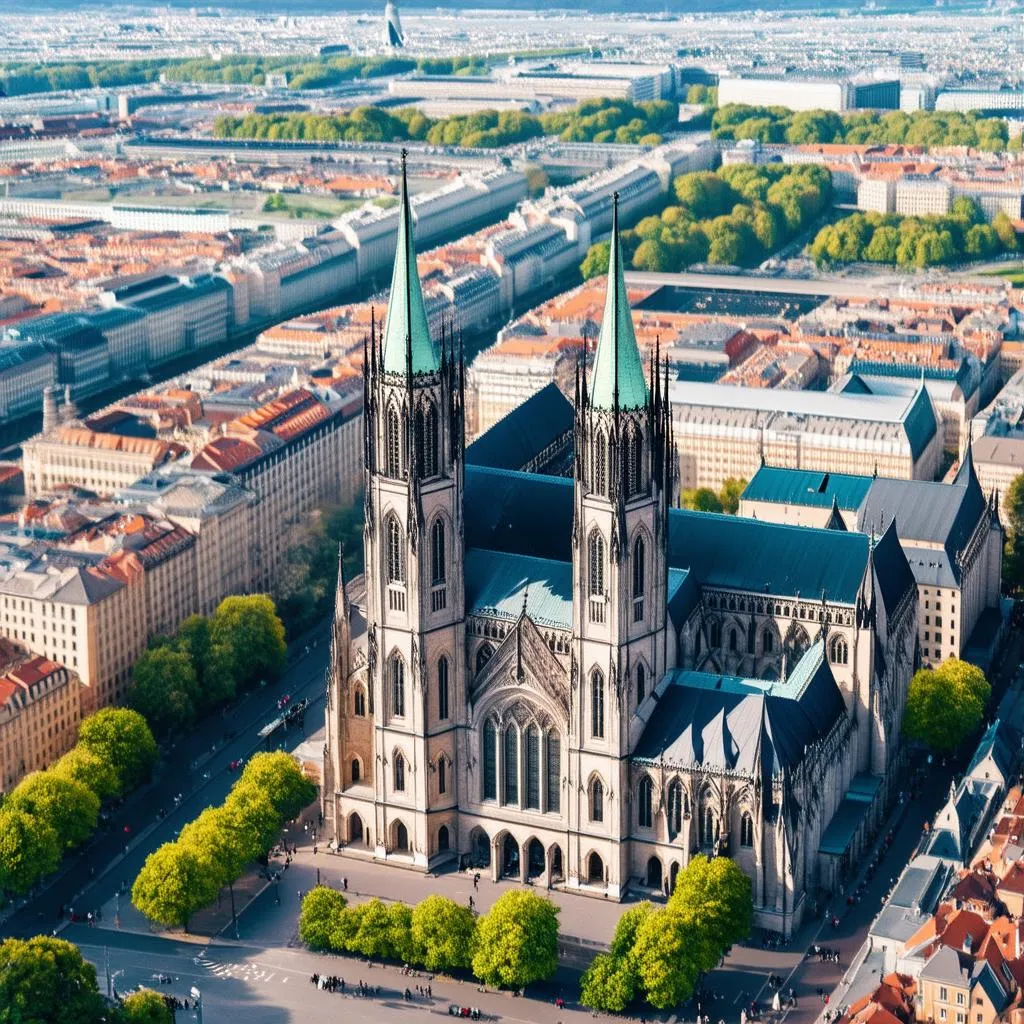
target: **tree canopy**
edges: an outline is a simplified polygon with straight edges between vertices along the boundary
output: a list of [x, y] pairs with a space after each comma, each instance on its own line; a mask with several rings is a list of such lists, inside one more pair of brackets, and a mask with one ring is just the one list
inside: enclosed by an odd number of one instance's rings
[[60, 773], [49, 771], [31, 773], [20, 782], [10, 794], [5, 806], [20, 809], [48, 823], [55, 831], [62, 851], [78, 845], [87, 839], [97, 824], [100, 805], [99, 797], [81, 782]]
[[148, 725], [142, 715], [130, 709], [109, 707], [101, 710], [83, 721], [79, 733], [78, 744], [110, 764], [117, 774], [120, 794], [126, 792], [148, 778], [158, 758], [158, 748]]
[[1003, 495], [1002, 499], [1007, 521], [1003, 562], [1003, 577], [1006, 586], [1014, 591], [1019, 590], [1024, 583], [1024, 473], [1015, 477]]
[[520, 989], [531, 983], [552, 977], [558, 965], [558, 907], [550, 901], [524, 890], [511, 890], [500, 896], [487, 913], [478, 921], [476, 943], [472, 964], [474, 972], [485, 984]]
[[30, 814], [18, 807], [6, 805], [0, 808], [0, 892], [6, 891], [17, 894], [24, 894], [42, 877], [54, 871], [60, 863], [62, 848], [57, 832], [47, 820]]
[[134, 684], [129, 697], [132, 706], [144, 716], [155, 734], [162, 736], [194, 724], [200, 702], [200, 687], [190, 654], [165, 645], [144, 651], [136, 662], [133, 672]]
[[174, 1016], [163, 996], [154, 990], [144, 988], [124, 996], [118, 1011], [117, 1018], [118, 1024], [174, 1024]]
[[211, 902], [216, 895], [219, 887], [208, 862], [204, 862], [190, 845], [180, 842], [164, 843], [148, 856], [132, 887], [131, 897], [133, 905], [149, 919], [166, 927], [183, 927], [187, 930], [189, 920], [196, 911]]
[[285, 664], [287, 652], [284, 627], [277, 615], [274, 603], [267, 595], [228, 596], [218, 606], [212, 620], [212, 644], [227, 652], [237, 686], [245, 688], [261, 680], [276, 680]]
[[69, 942], [54, 937], [38, 936], [27, 940], [9, 938], [0, 943], [0, 1024], [98, 1024], [106, 1018], [106, 1007], [98, 991], [95, 968], [84, 960], [78, 948]]
[[335, 934], [339, 920], [347, 905], [347, 901], [341, 893], [328, 887], [318, 885], [307, 893], [303, 898], [299, 918], [298, 931], [301, 941], [311, 949], [319, 951], [336, 951]]
[[916, 672], [909, 686], [903, 721], [903, 731], [908, 738], [921, 742], [937, 753], [951, 753], [975, 734], [981, 724], [992, 689], [979, 668], [957, 659], [949, 659], [936, 669], [922, 668]]
[[413, 910], [411, 918], [411, 937], [418, 954], [417, 958], [427, 970], [448, 972], [458, 969], [468, 969], [471, 965], [476, 926], [476, 920], [469, 908], [458, 904], [446, 897], [434, 894], [421, 901]]
[[303, 774], [295, 759], [287, 752], [279, 752], [255, 754], [242, 771], [241, 783], [252, 785], [268, 794], [279, 816], [284, 822], [294, 818], [316, 797], [316, 787]]

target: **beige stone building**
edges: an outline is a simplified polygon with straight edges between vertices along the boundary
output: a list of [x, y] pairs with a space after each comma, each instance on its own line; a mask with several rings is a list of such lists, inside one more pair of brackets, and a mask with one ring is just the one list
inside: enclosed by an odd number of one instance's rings
[[718, 491], [728, 477], [750, 480], [763, 462], [772, 466], [865, 475], [876, 474], [902, 479], [934, 479], [940, 466], [944, 434], [933, 403], [923, 387], [910, 396], [862, 395], [740, 387], [677, 381], [670, 389], [675, 440], [679, 452], [681, 488], [709, 487]]
[[69, 424], [25, 442], [23, 464], [26, 496], [30, 498], [47, 493], [60, 486], [71, 485], [103, 495], [109, 495], [131, 484], [154, 469], [187, 454], [187, 448], [175, 442], [95, 432], [83, 426]]
[[82, 684], [77, 675], [58, 662], [39, 656], [23, 655], [0, 679], [0, 797], [10, 792], [26, 774], [46, 767], [69, 750], [75, 744], [82, 713]]

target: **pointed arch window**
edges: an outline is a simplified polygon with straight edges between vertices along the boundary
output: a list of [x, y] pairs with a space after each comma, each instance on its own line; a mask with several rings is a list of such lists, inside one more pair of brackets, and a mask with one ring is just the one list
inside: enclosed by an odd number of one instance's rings
[[493, 653], [493, 649], [489, 643], [483, 643], [478, 650], [476, 656], [476, 675], [481, 672], [491, 658]]
[[449, 715], [449, 663], [447, 657], [443, 656], [438, 660], [437, 681], [438, 718], [443, 721], [448, 719]]
[[365, 717], [366, 713], [366, 695], [362, 686], [356, 686], [354, 693], [354, 714], [358, 717]]
[[600, 670], [594, 669], [591, 678], [591, 698], [592, 736], [599, 739], [603, 739], [605, 734], [604, 695], [604, 678]]
[[603, 786], [600, 780], [596, 778], [592, 780], [589, 804], [590, 804], [590, 820], [593, 822], [603, 822], [603, 813], [604, 797]]
[[519, 773], [518, 754], [518, 735], [514, 725], [509, 724], [505, 730], [503, 738], [503, 802], [507, 805], [517, 805], [519, 801], [518, 777]]
[[603, 536], [599, 531], [595, 530], [590, 536], [588, 544], [588, 581], [590, 620], [596, 623], [603, 623], [605, 618], [605, 544]]
[[762, 637], [762, 652], [765, 654], [771, 654], [774, 649], [774, 636], [770, 629], [766, 628], [763, 632]]
[[443, 755], [439, 760], [437, 765], [438, 779], [438, 793], [444, 795], [447, 791], [447, 763]]
[[385, 552], [388, 589], [389, 609], [393, 611], [405, 611], [405, 556], [403, 531], [396, 515], [392, 512], [385, 522]]
[[594, 443], [593, 455], [594, 467], [594, 479], [593, 484], [595, 492], [602, 495], [607, 495], [608, 487], [608, 443], [603, 431], [598, 431]]
[[752, 816], [749, 811], [744, 811], [741, 818], [740, 827], [740, 846], [748, 848], [753, 847], [754, 842], [753, 829], [753, 821]]
[[443, 584], [446, 580], [446, 533], [444, 520], [438, 517], [433, 526], [431, 532], [431, 579], [433, 585]]
[[397, 479], [403, 477], [401, 419], [396, 408], [392, 405], [388, 410], [386, 418], [386, 470], [389, 477]]
[[668, 790], [668, 824], [670, 833], [673, 838], [681, 832], [684, 813], [684, 791], [680, 779], [674, 779], [670, 784]]
[[633, 544], [632, 573], [633, 605], [633, 616], [634, 622], [642, 622], [644, 615], [644, 605], [646, 568], [645, 561], [645, 544], [642, 536], [637, 536]]
[[435, 405], [431, 402], [419, 407], [416, 416], [416, 455], [417, 467], [422, 477], [429, 478], [438, 475], [438, 419]]
[[712, 621], [710, 625], [709, 634], [709, 645], [712, 649], [721, 647], [722, 637], [721, 625], [717, 621]]
[[648, 775], [644, 775], [640, 782], [638, 789], [637, 814], [639, 827], [651, 828], [653, 819], [652, 809], [653, 799], [653, 784], [651, 779]]
[[747, 653], [751, 654], [755, 653], [755, 633], [753, 628], [748, 628], [746, 635], [746, 645]]
[[530, 725], [526, 731], [525, 742], [525, 768], [526, 772], [525, 785], [525, 805], [527, 809], [539, 810], [541, 789], [540, 780], [540, 732], [536, 725]]
[[497, 732], [496, 727], [492, 719], [487, 719], [484, 724], [483, 731], [482, 753], [483, 775], [482, 796], [484, 800], [497, 798]]
[[557, 730], [552, 729], [548, 734], [547, 739], [546, 774], [546, 808], [547, 812], [560, 813], [560, 806], [561, 773], [560, 754], [560, 735]]
[[639, 707], [645, 699], [646, 693], [646, 671], [643, 663], [639, 663], [636, 672], [636, 680], [637, 706]]
[[736, 652], [738, 648], [738, 638], [736, 629], [732, 628], [729, 632], [729, 650], [732, 652]]
[[847, 665], [849, 657], [849, 649], [846, 639], [839, 634], [832, 639], [830, 646], [830, 661], [834, 664]]
[[393, 767], [394, 789], [397, 792], [404, 792], [405, 788], [405, 760], [403, 754], [399, 752], [395, 754]]
[[390, 673], [392, 708], [392, 715], [396, 717], [405, 717], [405, 694], [404, 663], [398, 654], [393, 654], [390, 660]]

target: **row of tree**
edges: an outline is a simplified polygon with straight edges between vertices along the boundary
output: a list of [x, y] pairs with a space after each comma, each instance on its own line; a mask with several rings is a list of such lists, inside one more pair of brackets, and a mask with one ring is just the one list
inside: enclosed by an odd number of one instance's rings
[[581, 1003], [597, 1010], [621, 1012], [639, 998], [658, 1009], [668, 1009], [684, 1003], [692, 996], [699, 978], [717, 966], [733, 944], [749, 936], [753, 918], [751, 879], [730, 859], [722, 857], [710, 859], [702, 855], [694, 857], [678, 877], [672, 894], [664, 909], [644, 902], [626, 911], [620, 919], [609, 952], [598, 956], [584, 975], [581, 984]]
[[812, 144], [831, 143], [860, 144], [898, 144], [928, 147], [963, 146], [992, 151], [1020, 148], [1020, 137], [1009, 141], [1007, 121], [1001, 118], [983, 117], [973, 113], [926, 111], [859, 112], [843, 114], [823, 110], [795, 111], [779, 106], [764, 107], [741, 104], [728, 104], [717, 109], [712, 118], [712, 134], [717, 138], [731, 140], [751, 139], [766, 143]]
[[559, 135], [564, 141], [641, 143], [650, 146], [662, 142], [662, 135], [678, 121], [678, 105], [663, 100], [634, 104], [625, 100], [596, 99], [583, 102], [571, 111], [537, 116], [516, 111], [485, 110], [431, 120], [414, 107], [391, 109], [369, 105], [328, 115], [311, 113], [251, 114], [242, 117], [220, 116], [214, 121], [213, 136], [221, 138], [331, 142], [387, 142], [403, 140], [422, 140], [434, 145], [492, 148], [518, 143], [544, 135]]
[[153, 990], [142, 989], [126, 996], [113, 1008], [109, 1007], [98, 989], [95, 966], [84, 960], [78, 947], [64, 940], [45, 936], [38, 936], [27, 940], [9, 938], [0, 943], [0, 1021], [46, 1024], [174, 1024], [174, 1015], [163, 996]]
[[22, 894], [57, 868], [66, 852], [84, 842], [97, 827], [102, 803], [127, 793], [149, 777], [158, 755], [157, 745], [143, 716], [128, 709], [106, 708], [82, 722], [76, 746], [47, 769], [29, 774], [11, 791], [0, 808], [0, 892]]
[[149, 919], [166, 927], [187, 927], [192, 914], [210, 903], [224, 887], [228, 886], [235, 915], [233, 885], [252, 861], [266, 862], [267, 854], [276, 843], [283, 823], [292, 819], [315, 798], [316, 790], [289, 753], [279, 752], [254, 755], [221, 806], [206, 809], [195, 820], [183, 828], [177, 840], [166, 843], [149, 855], [133, 885], [131, 896], [133, 905]]
[[193, 615], [183, 621], [174, 636], [156, 636], [136, 662], [133, 672], [134, 684], [129, 695], [129, 703], [144, 716], [157, 736], [162, 737], [192, 725], [202, 716], [262, 680], [273, 681], [278, 677], [286, 662], [285, 628], [277, 614], [274, 602], [266, 594], [225, 597], [212, 616]]
[[303, 900], [299, 923], [299, 938], [312, 949], [402, 962], [422, 967], [431, 972], [471, 970], [483, 984], [519, 989], [554, 975], [558, 962], [558, 906], [528, 890], [516, 889], [504, 893], [482, 917], [442, 895], [430, 895], [414, 907], [398, 902], [386, 904], [377, 898], [351, 907], [341, 893], [322, 885], [310, 891]]
[[[724, 167], [715, 172], [695, 172], [677, 177], [673, 183], [674, 201], [665, 206], [659, 215], [644, 216], [634, 228], [620, 233], [625, 257], [635, 269], [656, 272], [674, 272], [696, 263], [748, 266], [756, 265], [803, 230], [827, 209], [831, 202], [831, 176], [826, 169], [812, 165], [790, 167], [742, 165]], [[591, 246], [580, 268], [585, 279], [607, 271], [609, 243], [603, 242]]]
[[1004, 252], [1016, 251], [1019, 243], [1013, 223], [1005, 213], [1000, 211], [989, 225], [977, 204], [970, 197], [957, 197], [948, 216], [905, 216], [869, 212], [853, 214], [821, 229], [810, 246], [810, 255], [820, 267], [860, 261], [919, 268], [990, 258]]
[[1019, 474], [1002, 495], [1002, 505], [1007, 526], [1006, 527], [1003, 557], [1003, 582], [1007, 592], [1016, 593], [1024, 586], [1024, 474]]
[[681, 498], [683, 507], [699, 511], [735, 515], [738, 511], [740, 498], [747, 484], [746, 479], [729, 477], [724, 481], [719, 491], [706, 487], [682, 490]]

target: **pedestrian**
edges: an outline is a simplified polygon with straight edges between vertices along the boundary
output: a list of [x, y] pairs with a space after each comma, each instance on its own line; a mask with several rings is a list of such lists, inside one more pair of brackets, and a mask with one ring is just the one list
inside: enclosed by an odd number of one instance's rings
[[348, 891], [348, 881], [347, 877], [343, 877], [343, 887], [344, 891]]
[[474, 908], [474, 898], [470, 895], [468, 901], [469, 909], [471, 910], [475, 909]]
[[474, 890], [478, 890], [479, 883], [480, 879], [480, 874], [478, 872], [474, 874], [473, 882], [474, 886]]
[[428, 998], [432, 998], [432, 986], [428, 985], [426, 990]]

